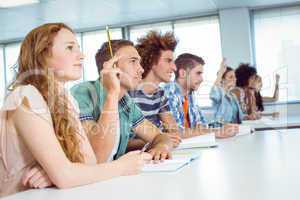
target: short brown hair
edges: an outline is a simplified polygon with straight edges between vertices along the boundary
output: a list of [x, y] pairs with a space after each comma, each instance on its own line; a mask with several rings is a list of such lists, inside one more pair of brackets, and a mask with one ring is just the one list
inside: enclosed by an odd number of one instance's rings
[[[103, 63], [111, 59], [111, 55], [110, 55], [108, 42], [104, 42], [106, 43], [103, 43], [100, 49], [99, 48], [95, 56], [96, 63], [98, 70], [99, 75], [101, 71], [103, 67]], [[127, 40], [119, 39], [121, 40], [111, 40], [112, 50], [114, 55], [120, 48], [127, 46], [134, 46], [134, 45], [131, 41]]]
[[191, 69], [195, 67], [197, 65], [202, 64], [200, 65], [205, 65], [205, 64], [204, 60], [200, 57], [196, 55], [188, 53], [183, 53], [177, 57], [175, 61], [175, 66], [176, 64], [177, 70], [175, 72], [175, 78], [177, 79], [179, 75], [179, 70], [182, 69]]
[[161, 55], [161, 51], [163, 51], [170, 50], [174, 52], [178, 42], [172, 32], [168, 32], [164, 34], [160, 32], [154, 31], [150, 31], [146, 36], [139, 38], [137, 44], [136, 43], [136, 48], [138, 52], [141, 57], [141, 64], [144, 70], [143, 77], [144, 78], [149, 72], [154, 64], [157, 64], [159, 59]]

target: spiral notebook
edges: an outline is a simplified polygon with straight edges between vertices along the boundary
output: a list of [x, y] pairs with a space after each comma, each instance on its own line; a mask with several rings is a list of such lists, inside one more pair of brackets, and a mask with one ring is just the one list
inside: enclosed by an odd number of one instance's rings
[[190, 152], [186, 151], [187, 152], [174, 152], [172, 158], [173, 159], [163, 161], [158, 163], [156, 163], [153, 161], [152, 161], [144, 166], [142, 170], [142, 172], [173, 172], [178, 170], [187, 165], [191, 162], [199, 157], [199, 153], [194, 152]]
[[210, 134], [201, 135], [189, 138], [183, 139], [182, 141], [176, 149], [177, 150], [183, 149], [198, 148], [209, 147], [213, 147], [217, 146], [215, 135], [214, 133], [208, 133]]

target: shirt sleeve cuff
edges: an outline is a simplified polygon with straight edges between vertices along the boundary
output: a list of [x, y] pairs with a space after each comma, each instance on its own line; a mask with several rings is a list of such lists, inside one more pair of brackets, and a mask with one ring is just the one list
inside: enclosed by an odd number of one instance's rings
[[95, 122], [95, 117], [94, 119], [93, 115], [89, 114], [80, 114], [79, 118], [81, 122], [82, 121], [89, 120], [94, 120]]
[[139, 118], [134, 122], [133, 121], [132, 128], [132, 129], [135, 128], [146, 119], [144, 118], [146, 117], [142, 116]]

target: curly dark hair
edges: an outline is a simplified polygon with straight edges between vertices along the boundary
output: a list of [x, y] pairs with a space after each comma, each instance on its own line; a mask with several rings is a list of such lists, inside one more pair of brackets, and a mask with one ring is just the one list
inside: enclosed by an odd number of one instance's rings
[[163, 51], [170, 50], [174, 52], [178, 42], [173, 33], [172, 32], [168, 32], [164, 34], [160, 32], [154, 31], [150, 31], [146, 36], [139, 38], [138, 39], [136, 46], [135, 46], [138, 52], [141, 57], [141, 64], [144, 70], [143, 77], [143, 78], [147, 76], [153, 65], [157, 64], [159, 59], [161, 55], [161, 51]]
[[244, 87], [248, 86], [249, 81], [250, 77], [257, 74], [256, 68], [247, 63], [241, 63], [237, 69], [235, 70], [236, 80], [236, 86], [240, 87]]
[[195, 67], [197, 65], [202, 64], [200, 65], [205, 65], [205, 61], [200, 57], [196, 55], [188, 53], [183, 53], [177, 57], [175, 61], [175, 66], [176, 64], [177, 70], [175, 72], [175, 78], [177, 79], [179, 75], [179, 70], [182, 69], [191, 69]]
[[[96, 65], [97, 65], [99, 75], [103, 67], [103, 63], [111, 59], [111, 55], [110, 55], [108, 42], [104, 42], [101, 47], [97, 52], [95, 56]], [[127, 46], [133, 46], [134, 48], [134, 44], [131, 41], [127, 40], [119, 39], [121, 40], [111, 40], [112, 50], [114, 55], [120, 48]]]

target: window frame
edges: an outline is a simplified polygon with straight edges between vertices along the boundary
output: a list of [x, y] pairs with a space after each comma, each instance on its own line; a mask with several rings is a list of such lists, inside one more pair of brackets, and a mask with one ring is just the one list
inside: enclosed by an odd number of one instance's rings
[[[286, 9], [297, 7], [300, 7], [299, 5], [288, 5], [290, 6], [279, 7], [281, 6], [268, 7], [254, 8], [250, 9], [250, 21], [251, 41], [251, 50], [253, 61], [254, 66], [257, 70], [257, 64], [256, 49], [255, 40], [256, 42], [255, 31], [255, 14], [259, 12], [261, 13], [264, 12], [272, 12], [272, 10], [276, 10], [280, 11]], [[300, 104], [300, 96], [299, 99], [287, 100], [279, 100], [275, 102], [273, 102], [263, 103], [267, 106], [280, 105], [287, 105]]]
[[[191, 21], [192, 22], [201, 20], [205, 20], [205, 18], [207, 18], [216, 17], [219, 21], [219, 12], [215, 11], [212, 11], [212, 12], [194, 15], [186, 16], [182, 16], [169, 19], [159, 19], [147, 21], [139, 23], [126, 24], [125, 26], [120, 25], [118, 26], [112, 26], [111, 29], [119, 29], [121, 30], [122, 38], [125, 39], [129, 39], [130, 37], [130, 30], [135, 27], [142, 26], [161, 24], [170, 24], [172, 28], [173, 33], [174, 31], [174, 27], [175, 23], [180, 23], [185, 21], [187, 22]], [[104, 31], [105, 31], [105, 27], [101, 26], [102, 27], [97, 27], [85, 29], [80, 29], [76, 30], [76, 28], [74, 31], [79, 38], [80, 36], [80, 45], [82, 49], [82, 50], [84, 54], [85, 49], [84, 44], [84, 34], [91, 32]], [[83, 71], [83, 77], [82, 81], [86, 81], [87, 80], [86, 75], [85, 68]], [[4, 44], [4, 46], [9, 45], [13, 43], [21, 42], [21, 40], [15, 41]], [[204, 108], [208, 107], [212, 107], [210, 106], [200, 106]], [[221, 32], [221, 27], [219, 27], [220, 32]], [[6, 68], [6, 62], [5, 64], [5, 70]], [[8, 72], [5, 72], [5, 76], [6, 74]], [[220, 38], [221, 38], [221, 34], [220, 33]], [[204, 95], [208, 95], [210, 94], [206, 94]], [[4, 56], [5, 58], [5, 53]]]

